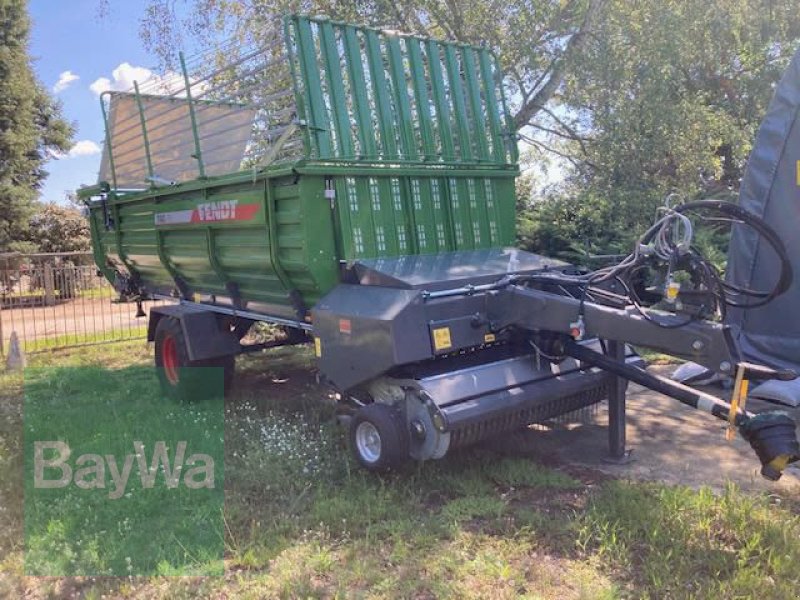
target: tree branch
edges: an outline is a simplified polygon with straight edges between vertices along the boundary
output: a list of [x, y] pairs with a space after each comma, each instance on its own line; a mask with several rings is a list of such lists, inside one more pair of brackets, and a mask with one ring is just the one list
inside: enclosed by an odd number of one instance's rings
[[551, 118], [567, 132], [567, 135], [562, 134], [554, 130], [550, 130], [539, 125], [531, 124], [533, 126], [543, 130], [551, 132], [573, 140], [578, 141], [584, 154], [588, 154], [585, 144], [585, 142], [591, 140], [588, 137], [580, 135], [573, 127], [569, 125], [562, 119], [556, 115], [553, 111], [546, 107], [542, 107], [541, 111], [547, 114]]
[[553, 96], [563, 81], [568, 61], [584, 46], [588, 31], [605, 3], [605, 0], [590, 0], [580, 27], [571, 37], [562, 55], [554, 62], [550, 76], [534, 96], [522, 106], [513, 119], [518, 130], [528, 124], [531, 120], [545, 105]]
[[598, 168], [594, 163], [586, 159], [580, 160], [577, 158], [549, 146], [540, 141], [523, 134], [519, 134], [522, 140], [545, 151], [565, 159], [578, 169], [581, 170], [588, 166], [595, 170]]

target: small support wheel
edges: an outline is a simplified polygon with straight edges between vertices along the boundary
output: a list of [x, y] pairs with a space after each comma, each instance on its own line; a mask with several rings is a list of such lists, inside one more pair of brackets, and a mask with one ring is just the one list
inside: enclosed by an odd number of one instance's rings
[[408, 458], [408, 436], [403, 417], [400, 411], [394, 408], [383, 404], [373, 403], [359, 408], [350, 423], [350, 430], [349, 434], [351, 450], [359, 463], [368, 470], [375, 471], [385, 471], [398, 466]]
[[224, 393], [232, 386], [235, 366], [235, 356], [231, 355], [204, 360], [193, 361], [189, 359], [188, 348], [180, 321], [171, 317], [164, 316], [159, 321], [156, 327], [154, 339], [155, 345], [155, 364], [160, 384], [165, 395], [179, 401], [191, 401], [206, 398], [214, 392], [215, 386], [208, 379], [208, 370], [193, 367], [214, 367], [223, 369], [224, 385]]

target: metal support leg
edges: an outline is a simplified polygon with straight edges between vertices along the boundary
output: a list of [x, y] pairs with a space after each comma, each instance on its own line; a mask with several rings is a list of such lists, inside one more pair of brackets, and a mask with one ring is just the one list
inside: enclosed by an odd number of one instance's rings
[[[626, 408], [625, 404], [626, 386], [626, 380], [617, 376], [612, 376], [608, 399], [609, 405], [609, 451], [612, 459], [624, 459], [626, 452]], [[611, 340], [608, 344], [608, 352], [614, 360], [624, 362], [625, 358], [624, 351], [624, 344]]]

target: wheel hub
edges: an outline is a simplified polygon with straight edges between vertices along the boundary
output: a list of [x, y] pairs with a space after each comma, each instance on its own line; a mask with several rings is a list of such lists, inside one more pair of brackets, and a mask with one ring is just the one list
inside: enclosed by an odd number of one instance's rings
[[163, 340], [162, 347], [162, 361], [165, 375], [170, 384], [177, 385], [179, 380], [178, 366], [179, 362], [178, 358], [177, 347], [174, 337], [170, 336], [166, 336]]
[[365, 420], [357, 426], [355, 438], [357, 450], [364, 460], [371, 463], [377, 462], [380, 457], [382, 444], [379, 432], [373, 424]]

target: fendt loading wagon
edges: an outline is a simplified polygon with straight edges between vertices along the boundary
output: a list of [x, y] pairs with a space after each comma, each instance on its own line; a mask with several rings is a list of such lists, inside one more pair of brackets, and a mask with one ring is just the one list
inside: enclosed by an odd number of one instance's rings
[[[626, 260], [593, 273], [514, 248], [517, 137], [508, 113], [497, 59], [486, 49], [302, 16], [287, 17], [281, 39], [227, 45], [180, 67], [124, 92], [106, 92], [101, 100], [107, 130], [99, 184], [80, 191], [89, 206], [94, 253], [98, 268], [124, 296], [140, 301], [167, 297], [175, 302], [151, 308], [148, 327], [160, 379], [167, 394], [184, 398], [203, 393], [194, 383], [193, 367], [220, 366], [231, 383], [236, 354], [282, 344], [312, 343], [321, 373], [351, 409], [350, 436], [355, 457], [368, 469], [384, 469], [405, 460], [440, 458], [450, 449], [609, 399], [611, 453], [624, 452], [624, 384], [633, 380], [729, 422], [749, 440], [761, 460], [763, 475], [777, 479], [786, 465], [800, 458], [793, 420], [780, 413], [752, 415], [743, 410], [747, 378], [794, 377], [791, 373], [743, 363], [729, 330], [718, 318], [733, 293], [764, 302], [785, 290], [792, 276], [788, 261], [773, 291], [732, 290], [691, 246], [693, 211], [712, 212], [756, 229], [782, 255], [782, 243], [760, 219], [724, 202], [704, 201], [667, 208]], [[736, 379], [732, 403], [649, 374], [625, 343], [649, 347], [696, 362]], [[279, 325], [286, 335], [269, 344], [242, 346], [244, 335], [256, 321]]]

